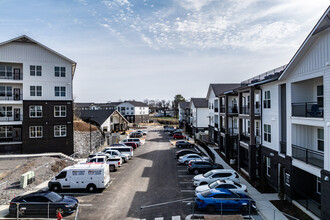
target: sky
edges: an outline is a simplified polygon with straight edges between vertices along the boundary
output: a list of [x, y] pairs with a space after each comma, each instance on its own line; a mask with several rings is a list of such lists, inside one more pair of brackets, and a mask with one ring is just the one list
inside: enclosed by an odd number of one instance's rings
[[0, 0], [0, 43], [24, 34], [51, 48], [76, 62], [77, 66], [73, 82], [75, 102], [103, 102], [123, 100], [132, 100], [159, 99], [172, 100], [177, 93], [188, 99], [192, 97], [206, 97], [209, 83], [237, 83], [257, 75], [288, 63], [329, 5], [329, 0], [168, 0], [4, 0]]

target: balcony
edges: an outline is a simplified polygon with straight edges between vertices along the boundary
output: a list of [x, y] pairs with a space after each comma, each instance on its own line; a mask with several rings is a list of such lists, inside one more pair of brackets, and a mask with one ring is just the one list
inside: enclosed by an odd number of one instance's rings
[[250, 144], [250, 135], [251, 134], [247, 133], [244, 132], [240, 134], [240, 141], [244, 142], [245, 143]]
[[280, 141], [280, 153], [282, 154], [286, 154], [287, 148], [286, 142], [282, 141]]
[[220, 113], [225, 113], [225, 108], [226, 107], [222, 106], [220, 108]]
[[232, 128], [229, 128], [229, 132], [228, 132], [230, 136], [237, 136], [239, 132], [237, 127], [235, 128], [236, 127]]
[[0, 116], [0, 122], [7, 122], [18, 121], [22, 121], [23, 119], [23, 115], [13, 115], [15, 116], [3, 117]]
[[219, 128], [219, 124], [217, 123], [215, 123], [214, 126], [215, 128]]
[[23, 100], [23, 96], [21, 93], [20, 95], [6, 96], [1, 96], [0, 94], [0, 102], [1, 100], [8, 101], [18, 101]]
[[228, 113], [235, 114], [239, 113], [238, 112], [238, 110], [237, 106], [228, 106]]
[[250, 113], [250, 107], [248, 106], [242, 106], [241, 109], [240, 114], [249, 115]]
[[0, 80], [23, 80], [23, 73], [13, 73], [15, 74], [0, 75]]
[[221, 132], [224, 133], [226, 132], [226, 128], [223, 126], [221, 126], [220, 129]]
[[292, 103], [292, 116], [299, 117], [304, 117], [319, 118], [323, 118], [323, 103], [309, 102], [301, 102], [299, 103]]
[[311, 164], [320, 168], [323, 168], [324, 162], [324, 153], [322, 152], [317, 151], [309, 149], [295, 145], [292, 144], [292, 157], [296, 159], [300, 160], [306, 163], [307, 164]]
[[219, 108], [214, 108], [214, 112], [219, 112]]

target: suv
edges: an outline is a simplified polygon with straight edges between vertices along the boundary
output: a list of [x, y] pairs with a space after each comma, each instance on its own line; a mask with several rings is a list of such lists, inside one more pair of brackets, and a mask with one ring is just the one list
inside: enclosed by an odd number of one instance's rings
[[132, 138], [139, 138], [143, 137], [143, 133], [137, 132], [133, 132], [129, 134], [129, 137]]
[[125, 154], [120, 153], [118, 150], [112, 150], [108, 149], [108, 150], [104, 152], [113, 156], [121, 157], [124, 163], [125, 163], [129, 160], [129, 156]]
[[178, 133], [176, 133], [173, 135], [173, 139], [186, 139], [186, 137], [181, 133], [182, 134]]
[[175, 158], [178, 159], [178, 158], [187, 154], [196, 154], [201, 155], [203, 154], [198, 151], [186, 149], [187, 150], [180, 150], [176, 152], [176, 154]]
[[136, 149], [138, 146], [138, 144], [134, 142], [125, 142], [125, 145], [128, 146], [133, 147], [131, 148]]
[[184, 164], [188, 165], [189, 161], [194, 160], [201, 160], [199, 161], [209, 160], [209, 158], [205, 156], [201, 156], [197, 154], [186, 154], [186, 155], [179, 157], [178, 161], [180, 164]]
[[191, 173], [192, 173], [196, 175], [200, 173], [204, 173], [210, 171], [210, 170], [219, 169], [223, 169], [223, 166], [220, 164], [212, 163], [208, 161], [190, 161], [187, 167], [187, 170]]
[[231, 180], [234, 182], [235, 182], [239, 183], [239, 177], [235, 170], [229, 169], [216, 169], [212, 170], [207, 172], [208, 173], [196, 175], [193, 179], [193, 185], [196, 186], [207, 184], [211, 183], [217, 180]]
[[187, 148], [195, 146], [194, 144], [189, 142], [185, 140], [180, 140], [176, 142], [175, 146], [179, 148], [186, 148], [187, 146]]

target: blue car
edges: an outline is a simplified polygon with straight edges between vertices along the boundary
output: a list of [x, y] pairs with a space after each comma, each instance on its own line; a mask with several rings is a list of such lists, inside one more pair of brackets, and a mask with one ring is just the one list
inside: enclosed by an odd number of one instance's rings
[[244, 213], [255, 210], [256, 206], [254, 201], [248, 196], [244, 194], [239, 193], [235, 193], [227, 189], [210, 189], [196, 194], [195, 201], [197, 205], [197, 208], [205, 210], [205, 209], [210, 213], [217, 211], [231, 211], [241, 211]]

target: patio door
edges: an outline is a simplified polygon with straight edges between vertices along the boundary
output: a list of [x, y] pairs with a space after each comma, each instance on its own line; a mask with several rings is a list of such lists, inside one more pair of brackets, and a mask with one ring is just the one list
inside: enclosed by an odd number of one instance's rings
[[20, 100], [20, 89], [18, 88], [14, 88], [14, 100]]

